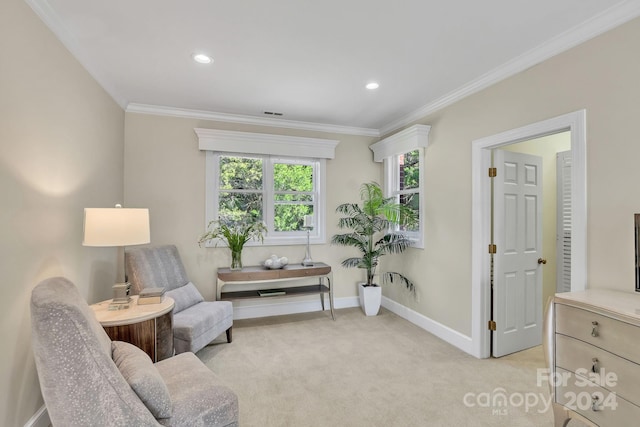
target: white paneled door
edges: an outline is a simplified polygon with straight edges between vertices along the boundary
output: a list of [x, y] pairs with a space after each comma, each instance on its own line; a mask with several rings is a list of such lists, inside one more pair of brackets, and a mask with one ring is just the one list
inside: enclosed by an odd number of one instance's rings
[[494, 150], [494, 164], [496, 171], [494, 182], [493, 207], [493, 238], [496, 249], [493, 272], [493, 318], [495, 322], [495, 329], [492, 334], [492, 355], [498, 357], [541, 344], [542, 336], [542, 270], [544, 261], [542, 251], [542, 157], [500, 150]]

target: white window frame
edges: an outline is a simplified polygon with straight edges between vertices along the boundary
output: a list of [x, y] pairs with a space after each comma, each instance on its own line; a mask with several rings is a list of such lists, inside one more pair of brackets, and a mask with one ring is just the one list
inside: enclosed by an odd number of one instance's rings
[[400, 170], [399, 159], [401, 155], [417, 150], [419, 154], [419, 185], [418, 189], [419, 199], [419, 222], [417, 231], [407, 231], [403, 234], [412, 241], [412, 247], [419, 248], [424, 248], [424, 172], [425, 168], [424, 157], [424, 152], [428, 144], [428, 137], [431, 126], [423, 125], [416, 125], [388, 137], [370, 146], [370, 148], [374, 153], [374, 161], [384, 162], [384, 191], [386, 197], [394, 197], [398, 203], [400, 193], [415, 193], [415, 189], [400, 191]]
[[[307, 234], [305, 230], [278, 232], [274, 232], [274, 216], [275, 198], [273, 170], [275, 163], [304, 164], [313, 167], [313, 222], [313, 228], [310, 232], [309, 238], [311, 243], [318, 244], [325, 243], [325, 201], [324, 180], [326, 165], [325, 159], [304, 159], [278, 156], [258, 155], [253, 154], [217, 152], [207, 151], [206, 156], [206, 223], [219, 218], [219, 197], [220, 157], [224, 156], [231, 157], [246, 157], [262, 159], [263, 185], [261, 191], [250, 191], [254, 192], [261, 192], [263, 196], [263, 220], [267, 226], [268, 232], [265, 236], [264, 243], [251, 240], [244, 246], [261, 245], [287, 245], [306, 244]], [[217, 242], [208, 242], [207, 247], [215, 246]]]
[[[274, 197], [273, 174], [273, 164], [280, 162], [296, 164], [311, 164], [314, 168], [314, 211], [313, 220], [314, 226], [309, 235], [310, 244], [326, 244], [326, 187], [325, 183], [326, 169], [326, 159], [332, 159], [335, 155], [335, 148], [340, 141], [278, 135], [196, 128], [200, 150], [206, 151], [205, 169], [206, 189], [205, 227], [212, 220], [218, 219], [219, 181], [219, 156], [259, 157], [263, 159], [263, 218], [269, 229], [264, 241], [264, 245], [301, 245], [307, 243], [307, 232], [302, 230], [293, 232], [273, 232]], [[249, 241], [246, 245], [261, 245], [261, 242]], [[207, 247], [215, 246], [215, 242], [208, 242]]]

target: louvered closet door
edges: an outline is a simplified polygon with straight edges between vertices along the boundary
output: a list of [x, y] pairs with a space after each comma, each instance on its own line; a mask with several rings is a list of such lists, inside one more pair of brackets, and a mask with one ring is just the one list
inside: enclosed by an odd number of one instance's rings
[[571, 243], [572, 221], [571, 176], [571, 168], [572, 164], [571, 151], [566, 151], [557, 153], [557, 161], [556, 165], [557, 169], [557, 234], [556, 238], [557, 244], [556, 256], [557, 280], [556, 287], [558, 292], [571, 292]]

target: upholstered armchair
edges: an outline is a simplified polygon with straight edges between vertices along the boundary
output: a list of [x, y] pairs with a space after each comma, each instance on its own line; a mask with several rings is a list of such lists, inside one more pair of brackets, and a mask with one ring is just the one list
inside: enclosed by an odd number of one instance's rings
[[231, 301], [205, 301], [195, 286], [188, 278], [177, 249], [174, 244], [154, 247], [141, 247], [128, 249], [125, 253], [125, 267], [128, 279], [131, 284], [131, 292], [136, 295], [144, 288], [162, 287], [166, 288], [166, 294], [175, 300], [173, 323], [174, 341], [174, 346], [176, 353], [188, 352], [197, 352], [226, 331], [227, 340], [230, 344], [232, 337], [233, 309]]
[[53, 427], [66, 426], [238, 426], [238, 397], [229, 388], [222, 386], [216, 376], [192, 353], [184, 353], [154, 364], [146, 353], [131, 344], [118, 341], [111, 341], [95, 317], [94, 313], [72, 283], [64, 278], [58, 277], [45, 280], [33, 288], [31, 300], [32, 342], [41, 390]]

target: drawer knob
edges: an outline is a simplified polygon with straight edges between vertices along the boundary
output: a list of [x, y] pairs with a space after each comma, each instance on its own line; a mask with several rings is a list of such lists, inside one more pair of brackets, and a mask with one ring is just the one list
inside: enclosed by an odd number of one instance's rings
[[597, 373], [599, 370], [598, 364], [599, 362], [597, 358], [593, 358], [592, 361], [592, 371], [593, 373]]
[[592, 403], [591, 408], [593, 412], [599, 411], [599, 406], [598, 408], [599, 400], [599, 396], [595, 395], [592, 395]]
[[598, 330], [598, 322], [596, 321], [592, 321], [592, 329], [591, 336], [596, 337], [600, 336], [599, 335]]

